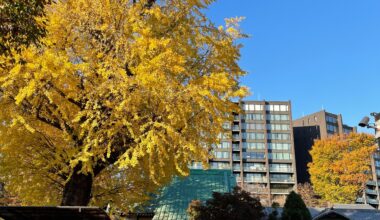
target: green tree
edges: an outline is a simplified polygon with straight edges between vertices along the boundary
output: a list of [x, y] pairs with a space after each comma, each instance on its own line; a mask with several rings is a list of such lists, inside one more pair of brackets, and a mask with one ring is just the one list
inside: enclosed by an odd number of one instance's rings
[[312, 162], [308, 164], [312, 184], [316, 193], [321, 196], [323, 200], [338, 203], [352, 203], [362, 192], [366, 182], [368, 181], [371, 176], [370, 159], [372, 154], [376, 149], [374, 136], [362, 133], [352, 133], [344, 136], [333, 136], [326, 139], [315, 141], [310, 153], [312, 157]]
[[231, 119], [230, 111], [240, 111], [232, 100], [246, 95], [246, 89], [239, 86], [239, 78], [245, 74], [238, 65], [240, 45], [236, 44], [236, 40], [244, 35], [239, 33], [238, 18], [226, 19], [226, 27], [216, 27], [204, 14], [204, 10], [213, 1], [207, 0], [163, 0], [156, 3], [152, 0], [58, 0], [46, 7], [46, 34], [39, 47], [32, 44], [18, 52], [0, 55], [0, 123], [0, 180], [6, 184], [6, 190], [15, 195], [27, 205], [104, 205], [112, 200], [114, 206], [126, 208], [130, 205], [149, 199], [149, 193], [169, 182], [174, 175], [184, 176], [189, 173], [188, 164], [194, 160], [207, 162], [210, 147], [219, 141], [217, 135], [223, 132], [222, 124]]
[[300, 195], [299, 195], [293, 191], [287, 196], [287, 198], [283, 209], [282, 216], [282, 220], [311, 220], [311, 215]]
[[205, 202], [204, 204], [200, 201], [192, 201], [189, 206], [188, 211], [191, 220], [219, 220], [224, 219], [239, 220], [243, 220], [248, 219], [257, 220], [261, 219], [264, 215], [262, 206], [258, 198], [251, 197], [249, 193], [237, 187], [235, 187], [232, 193], [222, 193], [214, 192], [213, 197]]

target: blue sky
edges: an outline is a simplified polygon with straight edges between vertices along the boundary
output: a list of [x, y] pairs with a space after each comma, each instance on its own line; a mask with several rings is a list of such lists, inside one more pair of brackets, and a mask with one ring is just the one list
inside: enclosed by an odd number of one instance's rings
[[380, 112], [380, 0], [219, 0], [212, 4], [206, 13], [216, 25], [224, 24], [224, 18], [228, 17], [243, 16], [247, 18], [241, 24], [242, 30], [251, 37], [242, 41], [243, 47], [240, 63], [243, 69], [247, 71], [248, 75], [242, 79], [242, 84], [250, 87], [252, 95], [246, 99], [259, 100], [292, 100], [293, 118], [298, 118], [305, 114], [316, 112], [323, 108], [329, 112], [342, 114], [344, 123], [355, 126], [363, 116], [375, 111]]

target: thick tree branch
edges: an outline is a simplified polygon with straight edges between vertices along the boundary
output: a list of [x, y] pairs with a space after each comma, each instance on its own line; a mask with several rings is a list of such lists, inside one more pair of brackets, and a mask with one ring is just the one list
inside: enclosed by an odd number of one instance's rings
[[52, 88], [60, 95], [71, 103], [75, 105], [81, 109], [82, 110], [84, 109], [85, 103], [80, 102], [75, 100], [74, 99], [67, 96], [63, 91], [56, 87], [53, 83], [49, 82], [48, 85]]

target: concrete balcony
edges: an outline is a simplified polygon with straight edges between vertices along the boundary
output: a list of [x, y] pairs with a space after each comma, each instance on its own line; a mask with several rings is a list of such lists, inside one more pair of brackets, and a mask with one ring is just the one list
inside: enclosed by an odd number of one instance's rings
[[264, 167], [244, 167], [244, 171], [247, 172], [266, 172], [266, 168]]
[[364, 204], [364, 199], [362, 198], [357, 198], [356, 201], [356, 203]]
[[294, 189], [278, 189], [272, 188], [271, 190], [271, 194], [288, 194]]
[[233, 161], [240, 161], [240, 156], [233, 156]]
[[270, 172], [286, 173], [293, 173], [293, 169], [289, 168], [270, 168]]
[[369, 199], [368, 197], [367, 201], [368, 203], [374, 205], [378, 205], [379, 203], [380, 202], [376, 199]]
[[273, 183], [294, 183], [294, 179], [292, 178], [270, 178], [270, 182]]
[[377, 191], [376, 190], [366, 189], [365, 192], [366, 190], [366, 194], [377, 195]]
[[244, 184], [244, 190], [251, 192], [249, 193], [260, 194], [267, 194], [269, 193], [269, 189], [267, 188], [261, 188], [253, 186], [250, 186], [250, 184]]
[[232, 136], [232, 141], [236, 141], [234, 142], [239, 141], [240, 141], [241, 137], [240, 139], [240, 135], [236, 135], [236, 134]]
[[367, 181], [366, 185], [367, 183], [367, 185], [376, 186], [376, 182], [374, 181]]
[[240, 126], [236, 125], [233, 125], [232, 127], [232, 131], [240, 131]]
[[267, 178], [254, 178], [246, 177], [245, 179], [244, 177], [244, 182], [251, 183], [265, 183], [267, 182]]
[[236, 121], [240, 121], [240, 119], [239, 115], [234, 115], [234, 116], [233, 120]]

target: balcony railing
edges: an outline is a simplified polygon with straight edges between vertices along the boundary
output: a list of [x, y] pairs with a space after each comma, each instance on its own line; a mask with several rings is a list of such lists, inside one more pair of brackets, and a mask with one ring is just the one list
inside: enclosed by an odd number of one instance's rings
[[251, 192], [249, 193], [262, 194], [267, 194], [268, 192], [268, 188], [261, 188], [253, 186], [249, 186], [253, 184], [244, 184], [244, 188], [245, 190]]
[[267, 182], [267, 178], [257, 178], [245, 177], [244, 180], [244, 182], [248, 182], [259, 183]]
[[357, 198], [356, 201], [356, 203], [364, 203], [364, 199], [362, 198]]
[[266, 170], [266, 168], [264, 167], [244, 167], [244, 171], [251, 172], [249, 171], [256, 172], [254, 171], [265, 172]]
[[367, 181], [367, 185], [369, 185], [376, 186], [376, 182], [374, 181]]
[[242, 178], [240, 177], [236, 177], [236, 181], [239, 182], [243, 181], [242, 180]]
[[240, 161], [240, 156], [235, 156], [234, 154], [233, 159], [233, 161]]
[[270, 168], [270, 172], [293, 172], [292, 169], [293, 168]]
[[271, 183], [272, 182], [287, 183], [292, 183], [295, 181], [291, 178], [270, 178]]
[[282, 194], [288, 194], [294, 189], [278, 189], [272, 188], [271, 191], [272, 194], [277, 194], [275, 193]]
[[233, 151], [240, 151], [240, 147], [238, 146], [233, 146]]
[[234, 121], [239, 121], [239, 115], [234, 115]]
[[234, 166], [233, 169], [233, 171], [241, 171], [241, 167], [240, 166], [238, 167], [239, 166]]
[[233, 135], [232, 138], [233, 141], [240, 141], [240, 135]]
[[233, 127], [232, 125], [232, 130], [235, 131], [240, 131], [240, 127], [238, 125], [234, 125]]
[[376, 190], [366, 189], [366, 193], [368, 194], [377, 195], [377, 191]]
[[379, 201], [375, 199], [367, 199], [368, 203], [371, 204], [379, 204]]

